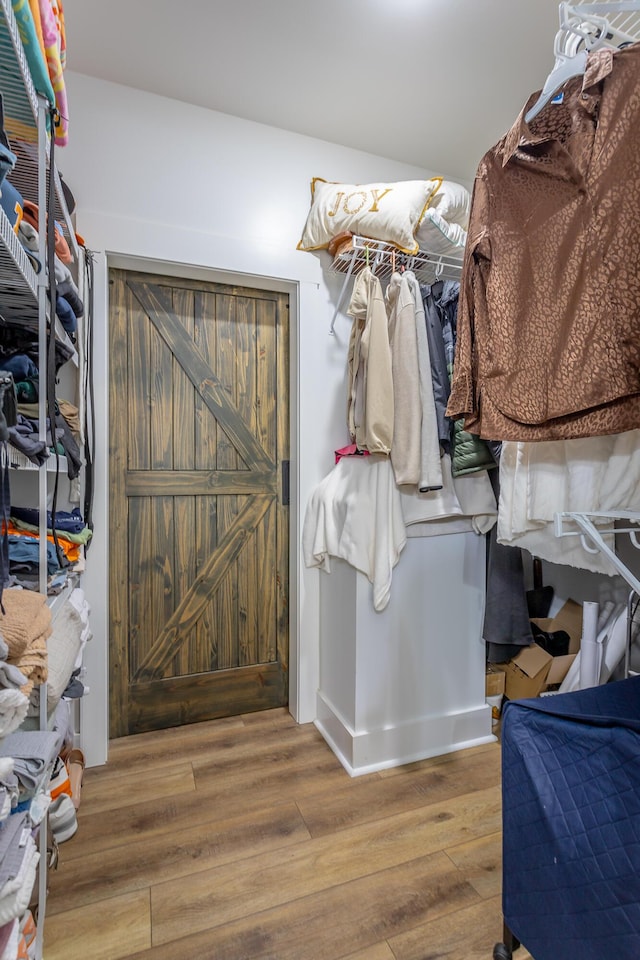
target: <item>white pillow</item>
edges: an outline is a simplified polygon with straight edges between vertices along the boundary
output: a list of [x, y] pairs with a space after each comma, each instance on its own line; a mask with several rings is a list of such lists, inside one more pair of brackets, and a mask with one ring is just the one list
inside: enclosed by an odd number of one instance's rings
[[402, 181], [393, 183], [349, 184], [330, 182], [315, 177], [311, 182], [312, 202], [298, 250], [325, 249], [332, 237], [344, 231], [393, 244], [401, 251], [410, 254], [417, 253], [419, 246], [416, 237], [416, 232], [432, 200], [443, 181], [438, 177], [427, 180]]
[[421, 250], [440, 255], [459, 255], [465, 245], [467, 234], [463, 227], [458, 224], [448, 222], [434, 210], [429, 208], [426, 212], [418, 230], [417, 239]]
[[428, 207], [438, 213], [442, 218], [450, 223], [458, 224], [466, 230], [468, 228], [471, 199], [470, 193], [463, 185], [444, 179]]

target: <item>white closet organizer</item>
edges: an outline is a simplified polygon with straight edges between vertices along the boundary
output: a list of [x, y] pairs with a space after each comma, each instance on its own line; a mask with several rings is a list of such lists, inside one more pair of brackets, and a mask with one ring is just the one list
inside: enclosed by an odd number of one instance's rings
[[[47, 125], [48, 103], [35, 92], [12, 9], [11, 0], [0, 0], [0, 92], [3, 98], [6, 131], [18, 160], [9, 178], [23, 197], [39, 204], [39, 261], [45, 264], [47, 192], [46, 185], [51, 148]], [[37, 274], [18, 240], [4, 212], [0, 208], [0, 339], [7, 328], [18, 324], [37, 333], [39, 345], [39, 412], [40, 440], [46, 440], [46, 349], [49, 321], [48, 278], [44, 268]], [[56, 468], [56, 459], [53, 455], [39, 471], [38, 485], [33, 487], [40, 513], [40, 592], [47, 593], [47, 470]], [[47, 890], [47, 828], [46, 817], [40, 828], [39, 844], [40, 856], [38, 887], [38, 913], [35, 957], [42, 960], [43, 932]], [[78, 249], [59, 174], [54, 171], [55, 195], [55, 218], [62, 225], [66, 240], [77, 264]], [[78, 365], [78, 355], [70, 339], [55, 316], [53, 324], [57, 339], [65, 344], [72, 364]], [[49, 724], [47, 687], [45, 683], [40, 688], [39, 729], [46, 730]], [[32, 463], [11, 448], [10, 463], [24, 470], [39, 470]], [[75, 584], [70, 580], [67, 590], [49, 601], [53, 618]], [[57, 466], [65, 470], [66, 460], [60, 457]]]
[[345, 295], [351, 278], [366, 266], [370, 266], [381, 282], [387, 281], [396, 269], [404, 268], [412, 271], [420, 282], [431, 283], [439, 279], [459, 280], [461, 274], [464, 249], [451, 246], [449, 254], [440, 254], [426, 250], [420, 250], [414, 254], [400, 253], [392, 244], [359, 236], [354, 234], [349, 248], [339, 253], [333, 258], [330, 268], [331, 273], [344, 275], [344, 280], [334, 312], [329, 331], [333, 335], [336, 320], [344, 301]]

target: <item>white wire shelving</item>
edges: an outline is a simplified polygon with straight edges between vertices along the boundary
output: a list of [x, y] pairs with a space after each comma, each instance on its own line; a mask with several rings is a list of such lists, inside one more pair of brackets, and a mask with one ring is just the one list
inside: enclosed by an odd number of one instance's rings
[[432, 283], [440, 279], [460, 280], [465, 247], [455, 247], [451, 245], [448, 253], [438, 253], [420, 249], [414, 254], [400, 253], [393, 244], [360, 236], [354, 234], [348, 247], [339, 251], [333, 259], [329, 268], [331, 273], [344, 275], [344, 280], [333, 315], [329, 332], [333, 334], [336, 320], [340, 312], [350, 280], [368, 265], [382, 283], [389, 280], [396, 270], [411, 270], [420, 283]]

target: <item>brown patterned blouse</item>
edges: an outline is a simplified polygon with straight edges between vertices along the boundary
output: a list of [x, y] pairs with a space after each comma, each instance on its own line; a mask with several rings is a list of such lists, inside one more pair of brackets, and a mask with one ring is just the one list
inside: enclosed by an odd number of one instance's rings
[[570, 81], [528, 126], [523, 117], [538, 97], [534, 93], [511, 129], [482, 159], [476, 176], [461, 287], [454, 380], [447, 413], [454, 418], [464, 416], [465, 428], [487, 439], [530, 440], [555, 439], [611, 434], [640, 427], [640, 43], [618, 51], [600, 50], [589, 55], [585, 75]]

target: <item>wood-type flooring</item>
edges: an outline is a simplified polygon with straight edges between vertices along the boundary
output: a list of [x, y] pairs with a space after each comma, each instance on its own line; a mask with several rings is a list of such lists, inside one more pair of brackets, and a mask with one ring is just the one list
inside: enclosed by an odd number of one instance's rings
[[[85, 770], [77, 835], [60, 846], [59, 867], [50, 873], [44, 944], [45, 960], [350, 960], [491, 960], [494, 943], [501, 939], [501, 868], [500, 747], [496, 743], [351, 779], [313, 725], [297, 725], [284, 708], [112, 740], [107, 766]], [[514, 955], [515, 960], [531, 960], [523, 948]]]

